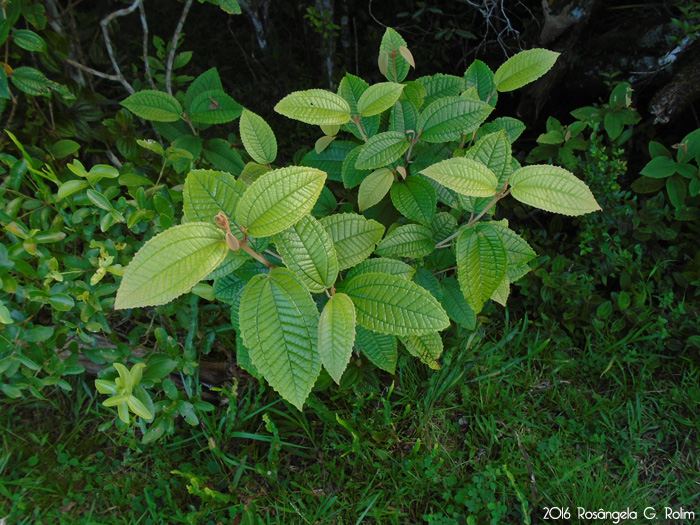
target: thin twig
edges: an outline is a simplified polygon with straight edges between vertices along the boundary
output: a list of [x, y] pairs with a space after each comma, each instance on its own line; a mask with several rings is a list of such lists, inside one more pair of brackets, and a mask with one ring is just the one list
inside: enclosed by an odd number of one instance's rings
[[121, 79], [118, 75], [114, 75], [106, 74], [84, 65], [78, 62], [66, 57], [65, 62], [75, 67], [76, 68], [101, 78], [114, 81], [121, 81]]
[[172, 90], [171, 79], [173, 66], [178, 42], [187, 16], [193, 0], [187, 0], [173, 35], [166, 65], [165, 80], [166, 90], [168, 94], [172, 95]]
[[147, 20], [144, 6], [142, 1], [139, 5], [140, 18], [141, 20], [143, 31], [143, 53], [144, 65], [146, 77], [148, 81], [151, 88], [155, 90], [156, 88], [151, 72], [150, 65], [148, 59], [148, 42], [149, 32]]
[[135, 90], [128, 82], [122, 74], [115, 56], [109, 35], [108, 24], [115, 18], [125, 16], [136, 10], [143, 0], [134, 0], [134, 2], [127, 8], [115, 11], [100, 21], [100, 26], [101, 25], [107, 51], [111, 62], [120, 82], [130, 94], [134, 94]]

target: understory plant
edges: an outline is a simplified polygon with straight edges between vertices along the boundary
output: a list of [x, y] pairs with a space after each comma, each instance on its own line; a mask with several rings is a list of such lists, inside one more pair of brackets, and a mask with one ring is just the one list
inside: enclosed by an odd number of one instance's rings
[[[262, 377], [284, 398], [300, 410], [323, 370], [339, 385], [355, 350], [379, 368], [394, 373], [399, 345], [435, 369], [443, 349], [442, 333], [453, 321], [471, 331], [486, 300], [506, 304], [511, 284], [527, 273], [535, 253], [524, 239], [495, 216], [497, 202], [510, 195], [522, 203], [555, 213], [580, 215], [600, 209], [588, 187], [567, 170], [551, 165], [522, 166], [512, 157], [512, 144], [525, 128], [520, 121], [505, 116], [487, 122], [501, 93], [516, 90], [545, 74], [555, 62], [558, 54], [541, 48], [524, 51], [507, 60], [495, 73], [482, 61], [475, 61], [462, 77], [438, 74], [405, 81], [414, 60], [401, 35], [388, 28], [381, 42], [378, 64], [387, 81], [372, 85], [347, 73], [335, 93], [318, 89], [290, 93], [274, 107], [278, 113], [322, 129], [314, 151], [295, 166], [276, 167], [277, 147], [274, 132], [260, 116], [243, 109], [240, 119], [240, 138], [252, 160], [238, 177], [223, 171], [196, 169], [189, 172], [183, 187], [183, 222], [148, 240], [125, 270], [114, 307], [122, 309], [166, 304], [204, 280], [213, 280], [211, 295], [231, 307], [231, 322], [237, 332], [237, 362], [255, 376]], [[194, 120], [196, 101], [204, 100], [203, 111], [216, 114], [223, 102], [210, 95], [198, 78], [184, 113], [177, 98], [151, 89], [135, 93], [122, 104], [137, 115], [152, 121]]]

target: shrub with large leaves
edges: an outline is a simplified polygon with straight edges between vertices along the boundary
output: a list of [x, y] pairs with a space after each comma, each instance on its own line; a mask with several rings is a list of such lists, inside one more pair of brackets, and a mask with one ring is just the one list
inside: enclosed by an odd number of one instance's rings
[[[273, 131], [260, 116], [240, 108], [217, 92], [217, 104], [200, 112], [197, 99], [215, 94], [201, 86], [185, 100], [185, 114], [192, 122], [213, 123], [241, 116], [240, 129], [243, 145], [251, 160], [238, 177], [224, 171], [192, 170], [186, 178], [183, 192], [185, 221], [148, 241], [126, 269], [115, 307], [126, 308], [166, 303], [206, 278], [214, 278], [214, 295], [231, 305], [233, 326], [238, 332], [239, 363], [264, 379], [285, 399], [301, 410], [323, 368], [340, 385], [354, 351], [378, 368], [394, 373], [399, 345], [432, 368], [438, 368], [444, 344], [440, 333], [454, 323], [473, 331], [477, 315], [489, 299], [505, 305], [511, 284], [527, 273], [535, 251], [505, 220], [494, 220], [497, 202], [509, 195], [524, 204], [550, 212], [576, 216], [600, 209], [588, 187], [567, 170], [547, 164], [522, 167], [512, 156], [512, 143], [525, 127], [515, 119], [503, 117], [487, 122], [500, 93], [520, 88], [548, 72], [558, 55], [543, 49], [523, 51], [494, 71], [478, 60], [460, 77], [441, 74], [405, 81], [414, 60], [401, 35], [389, 28], [381, 42], [379, 66], [387, 81], [372, 85], [348, 73], [335, 93], [315, 88], [290, 94], [274, 106], [277, 113], [321, 128], [323, 134], [298, 166], [274, 168], [278, 145]], [[166, 122], [180, 118], [183, 111], [178, 100], [150, 92], [139, 92], [123, 103], [144, 119]], [[339, 210], [334, 194], [325, 185], [327, 180], [344, 184], [347, 201]], [[335, 141], [338, 133], [349, 133], [349, 140]]]

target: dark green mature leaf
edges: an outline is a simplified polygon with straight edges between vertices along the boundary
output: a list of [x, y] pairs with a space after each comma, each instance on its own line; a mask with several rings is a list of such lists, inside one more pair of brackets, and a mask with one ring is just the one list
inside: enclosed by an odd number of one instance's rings
[[416, 271], [412, 266], [396, 259], [379, 257], [375, 258], [367, 259], [350, 269], [346, 275], [345, 279], [348, 280], [363, 273], [375, 272], [391, 274], [411, 280]]
[[479, 100], [457, 97], [446, 97], [437, 100], [428, 105], [421, 113], [417, 124], [418, 130], [421, 134], [421, 140], [428, 142], [447, 142], [459, 139], [461, 135], [471, 133], [476, 130], [492, 111], [493, 107], [486, 103]]
[[394, 205], [400, 213], [410, 220], [415, 221], [427, 226], [432, 222], [435, 216], [437, 201], [437, 195], [435, 190], [431, 183], [422, 177], [411, 175], [406, 178], [405, 181], [394, 184], [391, 188], [391, 198]]
[[500, 131], [481, 136], [472, 147], [467, 150], [466, 157], [477, 161], [486, 166], [497, 177], [499, 186], [503, 186], [511, 172], [511, 155], [512, 149], [504, 131]]
[[342, 167], [342, 180], [345, 187], [350, 189], [359, 185], [371, 172], [371, 170], [361, 170], [356, 168], [356, 162], [364, 146], [357, 146], [348, 153], [343, 162]]
[[441, 302], [446, 312], [451, 319], [465, 328], [472, 331], [476, 326], [476, 316], [474, 312], [467, 302], [457, 280], [452, 278], [442, 279], [441, 284], [443, 295]]
[[299, 276], [311, 292], [319, 293], [330, 288], [334, 283], [338, 274], [338, 261], [332, 239], [316, 218], [307, 215], [293, 226], [279, 233], [275, 241], [285, 264]]
[[367, 258], [373, 252], [376, 245], [381, 239], [385, 230], [384, 226], [376, 221], [367, 219], [359, 214], [345, 213], [322, 218], [320, 222], [329, 234], [335, 246], [340, 271], [341, 270], [355, 266]]
[[311, 211], [325, 183], [326, 174], [314, 168], [294, 166], [269, 171], [253, 182], [239, 202], [235, 215], [237, 223], [247, 229], [249, 235], [255, 237], [268, 237], [287, 229]]
[[317, 347], [319, 318], [318, 310], [306, 287], [293, 272], [285, 268], [275, 268], [268, 274], [254, 275], [244, 290], [239, 311], [241, 332], [245, 346], [249, 349], [251, 359], [256, 368], [274, 389], [285, 399], [301, 410], [320, 372], [321, 362]]
[[191, 83], [187, 90], [184, 102], [184, 107], [189, 113], [191, 109], [192, 103], [196, 97], [205, 92], [213, 90], [223, 91], [223, 86], [216, 68], [211, 68], [200, 75]]
[[21, 29], [17, 29], [13, 31], [12, 36], [14, 43], [21, 48], [31, 52], [40, 52], [45, 53], [47, 49], [46, 43], [43, 38], [31, 30]]
[[456, 246], [456, 255], [458, 267], [458, 278], [461, 289], [467, 302], [475, 313], [479, 313], [483, 307], [484, 302], [488, 299], [501, 283], [508, 267], [507, 253], [498, 229], [489, 223], [480, 223], [475, 226], [463, 230], [457, 239]]
[[173, 227], [147, 241], [137, 253], [125, 271], [116, 297], [115, 308], [120, 309], [164, 304], [185, 293], [217, 267], [224, 259], [228, 251], [222, 230], [211, 224], [200, 222], [193, 222]]
[[456, 76], [438, 73], [433, 75], [420, 78], [416, 81], [425, 87], [426, 95], [424, 102], [425, 106], [429, 106], [432, 102], [445, 97], [454, 97], [459, 95], [465, 88], [465, 79]]
[[305, 155], [300, 164], [301, 165], [313, 167], [326, 172], [329, 180], [338, 181], [342, 180], [343, 167], [346, 159], [353, 150], [359, 146], [355, 142], [336, 140], [320, 153], [318, 153], [314, 150]]
[[381, 333], [403, 336], [426, 333], [442, 330], [449, 326], [449, 320], [442, 307], [429, 292], [412, 282], [397, 276], [381, 273], [363, 273], [348, 281], [344, 289], [355, 305], [357, 313], [357, 323], [361, 326]]
[[26, 66], [22, 66], [13, 70], [12, 74], [10, 78], [15, 87], [26, 94], [36, 96], [50, 96], [51, 88], [51, 83], [42, 72], [34, 68]]
[[[338, 94], [344, 98], [349, 105], [351, 115], [359, 115], [357, 103], [362, 95], [370, 85], [359, 77], [346, 73], [339, 85], [338, 90]], [[370, 137], [376, 134], [380, 124], [380, 115], [360, 118], [360, 125], [366, 137]], [[350, 122], [343, 125], [342, 129], [351, 133], [359, 140], [364, 140], [364, 138], [357, 128], [356, 124]]]
[[192, 102], [188, 114], [192, 121], [205, 124], [223, 124], [237, 119], [242, 113], [243, 107], [232, 98], [224, 92], [220, 90], [208, 90], [197, 95]]
[[183, 207], [184, 215], [183, 222], [191, 222], [195, 221], [212, 222], [214, 217], [222, 211], [232, 218], [239, 200], [248, 187], [228, 173], [219, 171], [207, 170], [192, 170], [186, 178], [183, 193]]
[[389, 131], [375, 135], [368, 139], [357, 159], [355, 167], [359, 169], [375, 169], [389, 165], [403, 155], [409, 147], [409, 143], [405, 134], [397, 131]]
[[408, 257], [412, 258], [423, 257], [431, 253], [435, 248], [435, 244], [430, 229], [422, 225], [416, 224], [407, 224], [396, 228], [389, 233], [380, 243], [376, 250], [377, 255], [389, 257]]
[[163, 92], [152, 90], [142, 90], [131, 95], [124, 100], [121, 104], [134, 114], [149, 121], [164, 122], [174, 122], [180, 120], [182, 113], [182, 107], [175, 97]]
[[472, 88], [476, 88], [480, 100], [488, 103], [492, 106], [496, 106], [498, 95], [494, 78], [494, 74], [488, 66], [483, 62], [479, 60], [475, 60], [466, 71], [464, 75], [466, 89]]
[[394, 373], [398, 358], [397, 342], [395, 337], [391, 335], [376, 333], [361, 326], [357, 326], [355, 344], [364, 355], [377, 367], [390, 373]]
[[237, 176], [240, 175], [245, 165], [238, 152], [234, 149], [232, 144], [223, 139], [216, 138], [208, 140], [204, 143], [203, 155], [214, 167]]
[[415, 132], [417, 128], [417, 124], [419, 115], [416, 107], [410, 100], [400, 100], [395, 103], [392, 109], [390, 116], [389, 130], [405, 133], [410, 132]]
[[318, 329], [318, 347], [323, 366], [338, 385], [350, 359], [355, 339], [355, 307], [350, 298], [345, 293], [336, 293], [327, 302], [320, 317]]

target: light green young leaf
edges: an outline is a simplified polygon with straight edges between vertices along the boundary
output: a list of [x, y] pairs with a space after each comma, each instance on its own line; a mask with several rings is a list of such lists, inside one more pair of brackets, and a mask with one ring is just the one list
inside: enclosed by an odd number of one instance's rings
[[332, 239], [317, 219], [309, 215], [303, 218], [293, 226], [279, 233], [275, 240], [277, 246], [285, 264], [301, 278], [304, 283], [311, 292], [319, 293], [331, 287], [334, 283], [338, 274], [338, 261]]
[[147, 241], [136, 254], [124, 273], [115, 301], [115, 309], [131, 308], [164, 304], [185, 293], [217, 267], [225, 258], [228, 251], [224, 238], [224, 232], [212, 224], [200, 222], [193, 222], [172, 227]]
[[396, 259], [379, 257], [364, 260], [359, 264], [350, 269], [346, 275], [345, 279], [348, 280], [360, 274], [374, 272], [385, 273], [395, 275], [410, 280], [417, 271], [412, 266]]
[[310, 213], [323, 188], [326, 178], [326, 173], [311, 167], [290, 166], [268, 172], [253, 182], [238, 203], [235, 215], [237, 224], [247, 229], [247, 233], [253, 237], [268, 237], [285, 230]]
[[510, 283], [507, 272], [503, 277], [500, 283], [497, 287], [492, 294], [490, 298], [497, 303], [505, 307], [510, 293]]
[[274, 389], [285, 399], [301, 410], [320, 372], [321, 362], [317, 347], [318, 337], [319, 314], [315, 304], [304, 284], [293, 272], [285, 268], [275, 268], [268, 274], [258, 274], [250, 280], [243, 293], [239, 310], [241, 333], [245, 345], [256, 368]]
[[276, 112], [290, 118], [314, 125], [341, 125], [350, 121], [350, 108], [347, 102], [339, 95], [328, 91], [317, 89], [293, 92], [282, 99], [274, 108]]
[[385, 82], [372, 85], [362, 93], [357, 103], [357, 107], [358, 111], [362, 117], [367, 117], [379, 114], [392, 107], [399, 98], [405, 85], [391, 82]]
[[499, 92], [506, 92], [515, 90], [528, 84], [538, 79], [551, 69], [558, 57], [559, 53], [539, 48], [519, 52], [510, 58], [503, 64], [499, 67], [494, 76], [496, 87]]
[[559, 167], [548, 165], [533, 165], [518, 169], [510, 176], [509, 181], [512, 196], [520, 202], [548, 211], [572, 216], [581, 215], [596, 211], [601, 209], [587, 185], [568, 171]]
[[379, 168], [366, 177], [360, 184], [358, 195], [358, 205], [360, 212], [379, 203], [389, 191], [394, 181], [394, 177], [391, 171], [387, 168]]
[[393, 374], [395, 370], [398, 358], [398, 351], [396, 338], [392, 335], [382, 334], [369, 330], [361, 326], [356, 326], [356, 339], [355, 343], [358, 349], [376, 366], [381, 369]]
[[206, 124], [223, 124], [237, 119], [242, 113], [243, 107], [227, 94], [221, 90], [216, 89], [202, 92], [194, 98], [187, 113], [194, 122]]
[[456, 157], [442, 161], [423, 170], [420, 173], [434, 180], [443, 186], [463, 195], [477, 197], [486, 197], [495, 195], [497, 191], [498, 179], [490, 169], [481, 163], [464, 157]]
[[402, 82], [406, 77], [410, 69], [410, 64], [402, 55], [400, 51], [401, 47], [408, 47], [406, 42], [393, 28], [387, 28], [383, 36], [380, 46], [380, 60], [383, 55], [386, 61], [386, 68], [382, 72], [387, 79], [392, 82]]
[[[183, 207], [184, 215], [183, 222], [187, 223], [195, 221], [212, 222], [215, 216], [222, 211], [232, 218], [238, 202], [248, 187], [242, 182], [236, 179], [230, 174], [226, 172], [200, 169], [191, 171], [186, 177], [183, 192]], [[232, 231], [237, 231], [234, 227]]]
[[433, 142], [437, 143], [458, 140], [461, 136], [475, 131], [493, 110], [492, 106], [479, 100], [470, 99], [459, 97], [445, 97], [434, 101], [425, 108], [420, 114], [417, 126], [421, 139], [426, 142]]
[[381, 239], [385, 230], [384, 226], [373, 220], [369, 220], [359, 214], [346, 213], [333, 215], [320, 219], [321, 224], [329, 234], [334, 244], [338, 260], [339, 271], [355, 266], [367, 258], [374, 250], [376, 245]]
[[391, 188], [391, 200], [398, 211], [408, 219], [418, 222], [429, 227], [435, 216], [437, 201], [437, 195], [432, 183], [421, 177], [412, 175], [407, 177], [404, 181], [394, 184]]
[[415, 224], [406, 224], [396, 228], [387, 235], [380, 243], [375, 252], [380, 256], [393, 257], [407, 257], [414, 258], [423, 257], [433, 252], [435, 247], [431, 230], [423, 225]]
[[[370, 85], [359, 77], [346, 73], [339, 85], [338, 89], [338, 93], [349, 105], [351, 115], [359, 115], [357, 102]], [[381, 120], [379, 115], [375, 115], [370, 117], [361, 117], [359, 123], [366, 137], [370, 137], [376, 134]], [[354, 122], [348, 122], [342, 126], [342, 130], [352, 133], [358, 140], [365, 140]]]
[[277, 155], [277, 142], [273, 131], [263, 118], [256, 114], [244, 108], [239, 122], [241, 139], [246, 150], [251, 157], [257, 162], [261, 164], [268, 164], [273, 163]]
[[458, 268], [458, 280], [465, 298], [471, 309], [477, 314], [481, 311], [484, 303], [498, 287], [507, 271], [507, 253], [498, 229], [489, 223], [480, 223], [475, 226], [466, 229], [458, 236], [456, 244], [456, 256]]
[[350, 298], [345, 293], [336, 293], [327, 302], [321, 314], [318, 329], [318, 348], [322, 364], [336, 383], [340, 384], [340, 380], [350, 359], [355, 339], [355, 307]]
[[137, 116], [149, 121], [162, 122], [174, 122], [180, 120], [182, 113], [182, 107], [175, 97], [163, 92], [152, 90], [143, 90], [130, 95], [120, 104]]
[[442, 330], [449, 326], [449, 320], [441, 305], [429, 292], [418, 285], [401, 277], [382, 273], [363, 273], [348, 281], [345, 290], [355, 305], [357, 313], [357, 324], [380, 333], [404, 336], [427, 333]]
[[426, 334], [416, 335], [412, 335], [402, 339], [402, 342], [410, 354], [419, 358], [424, 363], [428, 365], [431, 369], [440, 370], [441, 368], [437, 361], [443, 352], [443, 342], [439, 332], [431, 332]]
[[409, 143], [405, 134], [397, 131], [388, 131], [370, 137], [359, 154], [355, 165], [357, 169], [374, 169], [386, 166], [396, 160], [407, 151], [409, 147]]

